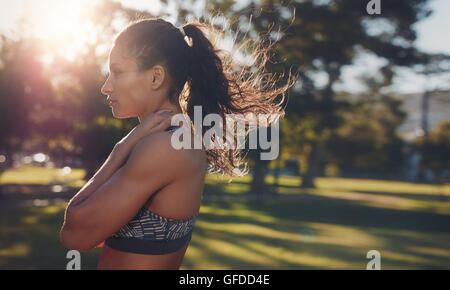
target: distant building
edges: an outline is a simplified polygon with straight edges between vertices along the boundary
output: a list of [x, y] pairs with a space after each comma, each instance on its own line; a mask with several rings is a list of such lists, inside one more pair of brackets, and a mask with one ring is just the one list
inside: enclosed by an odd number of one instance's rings
[[[403, 100], [402, 109], [407, 115], [404, 122], [397, 130], [399, 137], [403, 139], [407, 145], [407, 149], [405, 153], [405, 179], [409, 181], [416, 181], [420, 180], [427, 181], [432, 181], [437, 177], [435, 172], [429, 169], [425, 170], [424, 172], [420, 172], [420, 162], [422, 158], [421, 154], [415, 151], [410, 145], [416, 138], [424, 135], [424, 132], [422, 128], [422, 102], [423, 94], [409, 94], [405, 95], [395, 96]], [[443, 121], [450, 120], [450, 91], [433, 93], [431, 93], [428, 106], [428, 121], [427, 119], [429, 133], [435, 130], [438, 125]], [[446, 174], [448, 175], [447, 171], [442, 177]]]
[[[408, 142], [411, 142], [418, 137], [422, 136], [424, 133], [422, 129], [422, 100], [423, 94], [405, 94], [394, 96], [397, 98], [403, 100], [403, 104], [401, 107], [407, 114], [404, 122], [397, 130], [399, 137]], [[443, 92], [432, 93], [429, 99], [428, 120], [429, 132], [432, 132], [441, 121], [450, 120], [450, 91]]]

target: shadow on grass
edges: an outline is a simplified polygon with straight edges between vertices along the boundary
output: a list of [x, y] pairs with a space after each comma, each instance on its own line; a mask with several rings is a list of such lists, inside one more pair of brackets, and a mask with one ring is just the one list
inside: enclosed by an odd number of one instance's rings
[[409, 199], [423, 201], [448, 201], [450, 200], [450, 196], [445, 194], [446, 193], [438, 194], [421, 194], [399, 193], [391, 193], [376, 191], [366, 191], [352, 190], [352, 192], [358, 193], [369, 194], [378, 195], [382, 195], [396, 197], [408, 198]]
[[[182, 267], [188, 269], [224, 268], [229, 269], [305, 269], [344, 268], [365, 269], [367, 251], [374, 249], [381, 250], [383, 265], [388, 268], [417, 269], [449, 269], [448, 259], [449, 231], [450, 221], [448, 215], [409, 210], [399, 210], [373, 207], [361, 204], [358, 200], [346, 200], [304, 192], [296, 200], [268, 200], [257, 203], [235, 194], [221, 195], [236, 197], [231, 200], [205, 200], [202, 206], [205, 210], [200, 213], [191, 243], [192, 254], [185, 257]], [[65, 269], [68, 260], [66, 256], [67, 251], [59, 241], [59, 230], [63, 220], [63, 206], [16, 208], [2, 207], [0, 214], [0, 269]], [[320, 224], [326, 228], [341, 227], [365, 234], [370, 238], [366, 243], [354, 243], [358, 246], [339, 243], [331, 238], [324, 239], [320, 228], [314, 229], [317, 240], [310, 242], [301, 240], [299, 233], [302, 229], [310, 227], [310, 224]], [[96, 249], [82, 254], [81, 269], [95, 269], [100, 249]], [[205, 195], [220, 195], [224, 187], [223, 184], [206, 185]], [[279, 236], [265, 233], [246, 231], [248, 225], [253, 228], [260, 227], [260, 231], [268, 230], [275, 231]], [[242, 224], [242, 232], [228, 229]], [[202, 220], [215, 228], [211, 229], [202, 225]], [[351, 241], [354, 237], [346, 237]]]
[[[242, 199], [236, 201], [245, 203], [248, 209], [261, 212], [271, 216], [279, 220], [283, 220], [293, 222], [318, 222], [331, 224], [364, 227], [379, 227], [387, 229], [416, 230], [431, 232], [448, 232], [450, 223], [448, 215], [408, 210], [398, 210], [372, 207], [361, 204], [357, 201], [346, 200], [335, 198], [304, 193], [301, 198], [296, 201], [268, 200], [258, 203], [250, 203]], [[235, 223], [259, 223], [255, 220], [249, 220], [244, 217], [236, 217], [230, 216], [228, 222]], [[205, 217], [207, 221], [215, 222], [222, 222], [223, 220], [221, 216], [209, 214]], [[217, 208], [225, 208], [229, 207], [229, 202], [223, 201], [215, 201], [214, 203]]]
[[[268, 229], [272, 229], [295, 235], [309, 223], [319, 223], [327, 225], [351, 228], [371, 235], [382, 242], [382, 248], [377, 248], [382, 252], [384, 264], [387, 268], [410, 269], [448, 269], [449, 240], [448, 235], [450, 222], [447, 215], [420, 212], [416, 211], [376, 208], [362, 205], [357, 201], [351, 201], [319, 196], [312, 196], [298, 201], [268, 201], [258, 204], [243, 200], [235, 200], [234, 203], [240, 203], [255, 216], [241, 216], [230, 214], [200, 213], [199, 220], [218, 225], [225, 224], [255, 225]], [[364, 269], [367, 262], [365, 256], [373, 247], [364, 248], [347, 245], [333, 244], [333, 240], [319, 243], [308, 243], [258, 235], [244, 232], [238, 233], [220, 229], [209, 230], [198, 226], [195, 230], [191, 245], [201, 251], [201, 256], [208, 261], [215, 261], [211, 264], [230, 269], [323, 269], [330, 262], [329, 268], [351, 268]], [[253, 261], [245, 256], [227, 255], [207, 244], [215, 239], [239, 248], [248, 256], [260, 256], [262, 261]], [[223, 201], [211, 201], [204, 204], [210, 207], [220, 209], [230, 209], [230, 203]], [[294, 262], [285, 255], [274, 254], [271, 250], [280, 248], [287, 254], [297, 255], [300, 259]], [[183, 265], [187, 268], [194, 268], [200, 266], [188, 258]], [[276, 222], [262, 222], [258, 216], [271, 216]], [[264, 246], [260, 248], [250, 247], [249, 244], [259, 244]], [[439, 254], [433, 253], [433, 248], [438, 248]], [[419, 252], [415, 249], [423, 249], [429, 252]], [[269, 251], [263, 251], [266, 246]], [[374, 242], [374, 246], [381, 247]], [[383, 255], [384, 251], [389, 254]]]
[[[0, 241], [0, 269], [57, 269], [64, 270], [69, 260], [65, 257], [68, 251], [61, 243], [59, 237], [59, 230], [62, 224], [64, 211], [63, 207], [50, 206], [46, 207], [37, 207], [6, 209], [2, 208], [0, 215], [0, 231], [2, 234]], [[95, 269], [99, 252], [98, 249], [88, 253], [81, 253], [81, 263], [82, 269]]]

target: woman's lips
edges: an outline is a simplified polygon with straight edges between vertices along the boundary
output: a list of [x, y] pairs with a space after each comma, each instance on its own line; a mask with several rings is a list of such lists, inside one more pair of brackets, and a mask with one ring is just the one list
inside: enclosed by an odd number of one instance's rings
[[109, 104], [110, 106], [118, 101], [110, 100], [109, 99]]

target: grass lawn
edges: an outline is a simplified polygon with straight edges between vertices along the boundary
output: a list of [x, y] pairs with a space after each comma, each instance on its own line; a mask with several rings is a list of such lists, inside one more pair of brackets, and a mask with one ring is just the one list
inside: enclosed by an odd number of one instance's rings
[[[399, 182], [334, 178], [317, 178], [318, 189], [305, 190], [298, 188], [301, 179], [290, 177], [281, 178], [277, 197], [258, 202], [246, 197], [251, 177], [238, 178], [229, 183], [227, 179], [208, 176], [204, 194], [204, 199], [189, 248], [184, 259], [181, 269], [364, 269], [369, 261], [366, 257], [367, 251], [376, 250], [381, 253], [381, 269], [450, 269], [450, 200], [450, 185], [440, 186]], [[15, 206], [0, 200], [0, 269], [65, 269], [67, 250], [59, 242], [58, 233], [62, 222], [65, 203], [55, 204], [35, 203], [40, 206]], [[81, 254], [82, 269], [95, 269], [100, 249]], [[20, 181], [25, 183], [37, 173], [51, 185], [56, 175], [49, 169], [50, 178], [32, 168], [20, 172]], [[1, 183], [17, 183], [17, 178], [13, 182], [7, 177], [18, 176], [16, 172], [7, 172], [0, 179]], [[69, 177], [65, 182], [72, 182], [80, 176]], [[221, 193], [228, 198], [212, 198]], [[274, 179], [268, 178], [267, 183], [272, 184]], [[81, 174], [74, 170], [70, 174]]]

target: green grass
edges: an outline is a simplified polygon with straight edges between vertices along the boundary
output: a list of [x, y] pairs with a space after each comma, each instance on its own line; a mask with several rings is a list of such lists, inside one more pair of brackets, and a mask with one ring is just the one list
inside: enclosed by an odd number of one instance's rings
[[69, 173], [64, 172], [61, 168], [54, 168], [38, 167], [29, 165], [27, 166], [23, 166], [7, 170], [0, 175], [0, 184], [32, 184], [41, 185], [58, 184], [62, 184], [70, 186], [77, 186], [81, 187], [83, 184], [83, 180], [82, 180], [85, 175], [85, 169], [71, 168]]
[[[230, 198], [219, 200], [204, 198], [190, 245], [180, 269], [364, 269], [369, 260], [365, 257], [369, 250], [378, 250], [381, 254], [381, 269], [450, 269], [449, 202], [449, 185], [439, 186], [400, 182], [331, 178], [317, 178], [318, 189], [305, 190], [297, 187], [300, 183], [299, 178], [283, 177], [278, 188], [278, 198], [258, 202], [244, 197], [250, 187], [251, 177], [238, 178], [229, 183], [227, 179], [208, 176], [204, 196], [208, 197], [223, 192]], [[8, 207], [0, 204], [0, 269], [65, 269], [67, 251], [59, 242], [58, 234], [63, 218], [64, 204], [39, 207]], [[100, 249], [81, 254], [82, 269], [95, 269]], [[267, 183], [273, 183], [273, 179], [268, 178]]]

